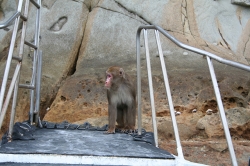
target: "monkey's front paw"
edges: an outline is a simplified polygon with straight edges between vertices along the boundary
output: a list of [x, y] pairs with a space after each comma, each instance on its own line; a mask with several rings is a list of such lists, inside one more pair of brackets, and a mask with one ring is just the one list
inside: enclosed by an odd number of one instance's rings
[[104, 132], [104, 134], [115, 134], [115, 130], [114, 129], [112, 130], [109, 129], [108, 131]]

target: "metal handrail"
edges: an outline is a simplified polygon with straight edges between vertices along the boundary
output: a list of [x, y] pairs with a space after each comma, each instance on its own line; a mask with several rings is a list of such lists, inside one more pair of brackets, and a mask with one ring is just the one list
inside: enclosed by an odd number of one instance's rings
[[[165, 85], [168, 100], [169, 104], [172, 121], [176, 140], [178, 157], [183, 158], [183, 154], [179, 136], [177, 124], [176, 122], [174, 109], [170, 90], [168, 78], [166, 69], [159, 37], [159, 31], [166, 37], [180, 47], [187, 50], [206, 56], [210, 73], [219, 110], [227, 142], [232, 162], [233, 166], [238, 166], [230, 134], [224, 109], [222, 102], [220, 93], [216, 77], [211, 59], [213, 59], [221, 63], [229, 65], [243, 70], [250, 71], [250, 66], [249, 66], [236, 62], [222, 58], [216, 55], [200, 49], [193, 47], [187, 45], [182, 43], [169, 34], [169, 33], [160, 27], [155, 25], [145, 25], [139, 27], [137, 31], [136, 38], [136, 43], [137, 65], [137, 79], [138, 115], [138, 133], [141, 134], [141, 76], [141, 71], [140, 48], [140, 38], [141, 30], [145, 31], [144, 32], [144, 36], [146, 52], [147, 64], [148, 65], [149, 54], [147, 40], [146, 29], [154, 29], [159, 53]], [[157, 133], [156, 123], [156, 119], [152, 118], [153, 124], [154, 133]], [[152, 112], [152, 116], [155, 114], [154, 109], [154, 103], [151, 99]], [[151, 91], [153, 89], [152, 84], [148, 84]], [[152, 78], [152, 76], [148, 75], [149, 83]], [[155, 140], [157, 146], [158, 144], [157, 140]], [[152, 95], [154, 94], [149, 94]]]
[[200, 49], [190, 46], [187, 45], [182, 43], [176, 39], [168, 33], [162, 28], [158, 26], [154, 25], [147, 25], [143, 26], [140, 26], [137, 31], [137, 36], [139, 35], [140, 37], [140, 33], [142, 29], [155, 29], [159, 31], [165, 36], [177, 45], [182, 48], [193, 52], [198, 53], [198, 54], [207, 56], [221, 63], [225, 64], [241, 69], [248, 71], [250, 71], [250, 66], [249, 66], [236, 62], [222, 58], [216, 55]]
[[21, 12], [17, 11], [16, 13], [11, 16], [8, 20], [1, 24], [0, 25], [0, 29], [3, 29], [8, 27], [8, 25], [9, 27], [11, 23], [19, 16], [20, 16]]

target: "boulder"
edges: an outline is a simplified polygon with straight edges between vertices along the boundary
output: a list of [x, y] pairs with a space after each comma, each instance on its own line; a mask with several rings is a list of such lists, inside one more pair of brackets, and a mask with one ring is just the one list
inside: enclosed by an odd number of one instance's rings
[[[226, 110], [226, 116], [229, 129], [233, 137], [242, 137], [248, 139], [250, 138], [249, 131], [249, 127], [250, 121], [249, 123], [250, 115], [250, 110], [240, 107], [237, 107]], [[201, 130], [205, 130], [206, 133], [209, 138], [215, 138], [224, 136], [224, 132], [221, 120], [220, 115], [219, 113], [214, 113], [211, 115], [206, 115], [200, 119], [198, 121], [196, 125], [197, 128]]]
[[233, 4], [245, 6], [250, 6], [250, 1], [248, 0], [231, 0], [232, 5]]

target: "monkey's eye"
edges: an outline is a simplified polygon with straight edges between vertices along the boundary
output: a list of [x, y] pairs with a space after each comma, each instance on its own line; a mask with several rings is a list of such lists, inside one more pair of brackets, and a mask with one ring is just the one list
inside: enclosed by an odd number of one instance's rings
[[107, 77], [110, 78], [111, 76], [111, 74], [107, 74]]

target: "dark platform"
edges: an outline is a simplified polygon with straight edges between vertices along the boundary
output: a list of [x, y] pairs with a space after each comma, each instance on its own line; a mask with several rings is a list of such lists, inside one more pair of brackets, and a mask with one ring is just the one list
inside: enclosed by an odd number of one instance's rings
[[118, 133], [114, 134], [103, 134], [103, 131], [74, 130], [47, 129], [39, 129], [35, 131], [34, 136], [35, 140], [15, 140], [12, 142], [2, 145], [0, 149], [0, 153], [17, 154], [57, 154], [97, 156], [108, 156], [144, 158], [172, 159], [175, 158], [170, 153], [161, 149], [155, 147], [147, 143], [138, 141], [133, 141], [133, 137], [127, 134]]
[[0, 150], [0, 166], [17, 166], [21, 165], [34, 166], [46, 165], [51, 166], [60, 166], [58, 165], [67, 166], [88, 166], [92, 165], [99, 166], [103, 166], [107, 165], [112, 166], [128, 165], [137, 166], [165, 165], [172, 166], [180, 165], [187, 166], [200, 166], [201, 164], [190, 162], [182, 158], [177, 157], [164, 150], [157, 148], [149, 143], [138, 141], [134, 141], [132, 135], [120, 133], [112, 134], [103, 134], [103, 131], [79, 130], [53, 129], [39, 129], [34, 132], [34, 140], [15, 140], [9, 143], [1, 145]]

